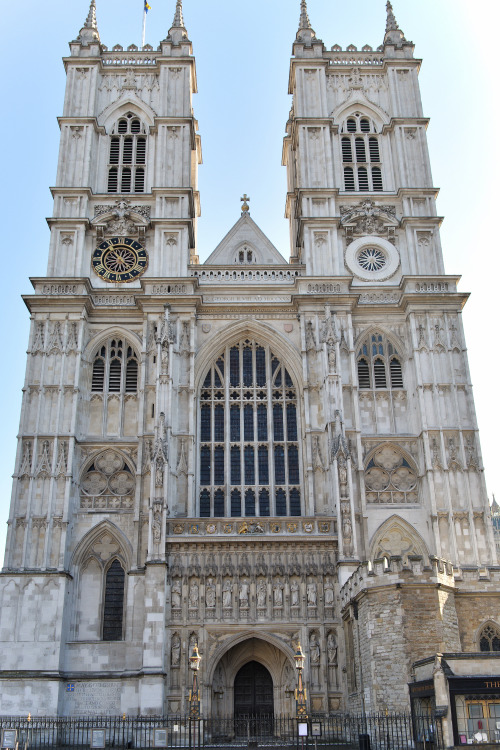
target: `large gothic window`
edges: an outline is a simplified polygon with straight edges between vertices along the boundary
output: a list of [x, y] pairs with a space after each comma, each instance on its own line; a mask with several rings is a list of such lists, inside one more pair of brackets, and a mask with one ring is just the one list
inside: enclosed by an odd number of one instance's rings
[[360, 113], [356, 113], [348, 118], [342, 130], [341, 143], [341, 148], [344, 176], [344, 190], [349, 191], [383, 191], [383, 186], [379, 142], [374, 123]]
[[108, 193], [143, 193], [145, 188], [145, 171], [146, 157], [146, 131], [144, 126], [135, 114], [129, 113], [119, 120], [112, 133], [110, 143], [108, 174]]
[[297, 393], [288, 371], [270, 349], [254, 341], [246, 340], [223, 350], [213, 363], [205, 377], [200, 395], [199, 512], [200, 517], [283, 516], [301, 516], [301, 506], [297, 403]]

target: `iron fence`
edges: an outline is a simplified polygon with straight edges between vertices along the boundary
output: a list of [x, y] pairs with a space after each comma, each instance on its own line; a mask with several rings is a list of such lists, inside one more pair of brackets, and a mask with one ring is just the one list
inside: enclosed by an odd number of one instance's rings
[[291, 717], [239, 715], [230, 717], [193, 720], [185, 716], [153, 717], [66, 717], [62, 718], [42, 717], [23, 718], [19, 717], [0, 717], [0, 729], [16, 729], [19, 750], [46, 750], [53, 748], [68, 750], [96, 747], [96, 741], [102, 740], [105, 747], [126, 750], [130, 748], [148, 750], [156, 748], [190, 748], [194, 750], [208, 750], [230, 746], [253, 749], [282, 748], [289, 750], [444, 750], [440, 719], [432, 715], [386, 714], [352, 715], [353, 714], [314, 715], [308, 719], [305, 737], [300, 733], [297, 720]]

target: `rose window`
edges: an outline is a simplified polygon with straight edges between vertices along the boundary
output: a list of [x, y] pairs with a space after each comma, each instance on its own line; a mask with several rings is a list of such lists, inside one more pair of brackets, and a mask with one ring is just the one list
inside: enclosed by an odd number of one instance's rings
[[418, 489], [417, 485], [418, 479], [415, 471], [400, 452], [390, 446], [384, 446], [376, 452], [365, 470], [365, 478], [366, 496], [369, 503], [389, 504], [418, 503]]
[[366, 271], [380, 271], [386, 264], [386, 257], [383, 251], [378, 248], [372, 247], [365, 248], [360, 251], [357, 257], [358, 264]]
[[81, 488], [80, 507], [89, 510], [132, 510], [134, 499], [135, 478], [131, 469], [123, 458], [116, 452], [108, 450], [98, 456], [85, 473], [81, 482]]

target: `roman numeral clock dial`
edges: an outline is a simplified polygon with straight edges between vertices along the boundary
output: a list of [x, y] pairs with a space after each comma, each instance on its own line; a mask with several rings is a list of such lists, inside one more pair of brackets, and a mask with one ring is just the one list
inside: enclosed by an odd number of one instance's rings
[[138, 241], [125, 237], [114, 237], [101, 243], [94, 251], [92, 257], [92, 266], [95, 273], [107, 282], [112, 283], [128, 283], [142, 275], [148, 266], [148, 255], [144, 247]]

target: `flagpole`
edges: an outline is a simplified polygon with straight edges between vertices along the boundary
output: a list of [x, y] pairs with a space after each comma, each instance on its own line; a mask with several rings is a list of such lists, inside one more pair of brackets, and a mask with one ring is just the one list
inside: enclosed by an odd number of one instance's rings
[[146, 19], [147, 13], [146, 6], [144, 9], [143, 18], [142, 39], [142, 43], [141, 48], [143, 49], [145, 45], [146, 24]]

